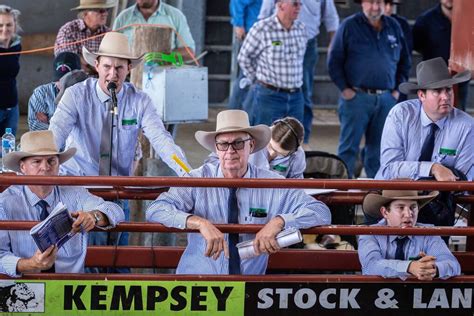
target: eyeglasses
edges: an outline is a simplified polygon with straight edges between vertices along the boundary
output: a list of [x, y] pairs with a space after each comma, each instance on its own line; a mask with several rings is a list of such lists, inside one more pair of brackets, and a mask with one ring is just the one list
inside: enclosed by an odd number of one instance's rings
[[450, 95], [453, 93], [453, 88], [451, 87], [445, 87], [447, 88], [430, 89], [430, 90], [433, 95], [434, 96], [438, 96], [443, 93], [447, 93], [445, 94]]
[[230, 145], [235, 151], [240, 150], [241, 150], [244, 148], [246, 140], [247, 141], [252, 140], [252, 138], [248, 138], [248, 139], [241, 140], [237, 140], [233, 142], [229, 143], [230, 142], [216, 142], [216, 146], [217, 150], [222, 151], [227, 151]]

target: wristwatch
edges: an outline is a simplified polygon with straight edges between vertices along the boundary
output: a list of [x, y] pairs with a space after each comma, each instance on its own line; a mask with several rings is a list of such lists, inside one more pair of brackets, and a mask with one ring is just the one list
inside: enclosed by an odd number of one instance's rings
[[101, 221], [102, 217], [100, 212], [99, 211], [95, 211], [94, 210], [93, 215], [95, 219], [95, 225], [97, 226], [100, 221]]

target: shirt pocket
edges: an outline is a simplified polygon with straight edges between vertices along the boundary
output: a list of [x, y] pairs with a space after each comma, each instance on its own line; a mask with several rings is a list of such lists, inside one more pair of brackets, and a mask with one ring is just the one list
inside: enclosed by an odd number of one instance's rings
[[120, 125], [120, 130], [127, 131], [134, 131], [138, 130], [138, 121], [136, 117], [132, 117], [128, 118], [124, 117], [121, 121], [119, 127]]
[[278, 65], [282, 61], [285, 59], [285, 46], [282, 40], [272, 40], [271, 39], [269, 48], [270, 50], [270, 59], [273, 64]]
[[389, 34], [387, 34], [386, 39], [386, 46], [388, 50], [389, 56], [394, 62], [398, 62], [400, 58], [401, 50], [401, 44], [399, 40], [396, 36]]

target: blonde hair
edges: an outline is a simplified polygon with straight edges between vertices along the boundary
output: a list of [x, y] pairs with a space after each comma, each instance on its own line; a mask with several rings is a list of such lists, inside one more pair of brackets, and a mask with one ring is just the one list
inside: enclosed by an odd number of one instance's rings
[[0, 14], [7, 14], [12, 16], [14, 20], [15, 27], [15, 31], [14, 35], [18, 35], [18, 33], [22, 31], [22, 29], [19, 23], [19, 17], [21, 14], [22, 13], [18, 10], [6, 5], [0, 4]]

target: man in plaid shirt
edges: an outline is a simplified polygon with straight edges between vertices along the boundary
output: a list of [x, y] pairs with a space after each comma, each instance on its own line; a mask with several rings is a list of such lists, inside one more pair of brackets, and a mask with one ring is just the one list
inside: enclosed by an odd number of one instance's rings
[[270, 17], [257, 22], [250, 30], [244, 42], [238, 57], [239, 64], [245, 76], [241, 81], [241, 88], [256, 81], [253, 119], [255, 124], [265, 124], [270, 125], [274, 120], [288, 116], [292, 116], [303, 122], [304, 104], [303, 94], [301, 89], [303, 82], [303, 61], [307, 40], [305, 25], [297, 20], [301, 6], [301, 0], [278, 0], [276, 4], [278, 13]]
[[82, 58], [82, 47], [85, 46], [90, 51], [97, 51], [104, 36], [100, 36], [80, 43], [75, 42], [84, 40], [93, 36], [104, 34], [111, 30], [106, 25], [109, 9], [115, 6], [115, 0], [81, 0], [79, 6], [72, 9], [78, 11], [78, 19], [68, 22], [61, 27], [56, 37], [54, 52], [55, 57], [62, 52], [72, 52], [78, 54], [81, 58], [82, 69], [89, 73], [95, 73]]

